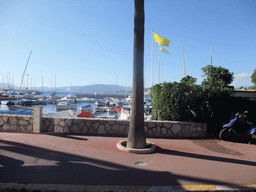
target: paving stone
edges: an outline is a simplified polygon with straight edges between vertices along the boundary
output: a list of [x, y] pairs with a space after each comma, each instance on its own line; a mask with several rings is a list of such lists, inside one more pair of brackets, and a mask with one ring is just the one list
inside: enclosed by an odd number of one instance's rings
[[202, 127], [197, 127], [197, 131], [200, 132], [202, 131]]
[[88, 127], [84, 126], [83, 130], [82, 128], [82, 133], [88, 133]]
[[153, 128], [156, 127], [156, 123], [154, 122], [148, 122], [148, 126], [149, 128]]
[[98, 129], [98, 133], [101, 134], [106, 134], [106, 132], [103, 125], [101, 125]]
[[27, 131], [33, 131], [33, 126], [32, 125], [28, 125], [27, 127]]
[[169, 122], [165, 122], [164, 124], [163, 122], [164, 127], [169, 128], [171, 128], [173, 124], [174, 123]]
[[62, 119], [58, 124], [62, 127], [66, 126], [66, 124]]
[[105, 126], [106, 133], [107, 131], [108, 133], [111, 129], [111, 125], [107, 123]]
[[71, 119], [67, 119], [66, 124], [70, 127], [71, 127], [73, 120]]
[[4, 125], [5, 122], [4, 121], [1, 117], [0, 119], [0, 126]]
[[19, 124], [23, 126], [27, 126], [29, 124], [26, 120], [22, 120], [18, 122], [20, 123]]
[[166, 128], [162, 128], [161, 130], [161, 134], [166, 135], [167, 133], [167, 129]]
[[78, 126], [76, 125], [75, 125], [71, 127], [71, 132], [74, 133], [80, 133], [80, 130]]
[[11, 128], [10, 124], [4, 124], [3, 126], [3, 130], [11, 130]]
[[88, 122], [87, 120], [85, 124], [88, 126], [86, 127], [90, 127], [92, 123], [89, 119]]
[[174, 124], [171, 129], [172, 131], [175, 135], [179, 132], [181, 131], [181, 126], [178, 124]]
[[123, 134], [125, 129], [125, 126], [119, 126], [118, 132], [121, 134]]
[[55, 128], [54, 132], [64, 132], [61, 126], [55, 126]]

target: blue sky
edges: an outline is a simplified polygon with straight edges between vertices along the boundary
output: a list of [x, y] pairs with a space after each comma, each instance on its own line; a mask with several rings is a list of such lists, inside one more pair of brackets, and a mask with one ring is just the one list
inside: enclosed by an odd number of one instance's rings
[[[130, 0], [48, 0], [41, 1], [37, 0], [0, 0], [0, 58], [1, 66], [0, 81], [6, 82], [9, 78], [11, 83], [20, 86], [22, 76], [31, 50], [32, 52], [24, 80], [25, 84], [29, 81], [29, 86], [42, 86], [42, 76], [44, 86], [54, 86], [56, 77], [56, 86], [79, 86], [95, 84], [117, 84], [127, 86], [132, 86], [134, 9], [134, 2]], [[158, 44], [154, 43], [153, 51], [154, 59], [154, 84], [158, 83], [158, 60], [160, 64], [160, 81], [172, 82], [181, 80], [183, 76], [182, 43], [183, 42], [186, 74], [197, 78], [198, 85], [203, 80], [201, 68], [211, 64], [210, 45], [212, 49], [213, 66], [221, 66], [235, 73], [235, 81], [231, 84], [237, 87], [244, 85], [252, 85], [250, 77], [256, 66], [256, 13], [256, 1], [250, 0], [145, 0], [145, 32], [144, 71], [145, 87], [151, 87], [152, 81], [152, 30], [170, 41], [169, 47], [164, 47], [171, 55], [160, 52], [158, 58]]]

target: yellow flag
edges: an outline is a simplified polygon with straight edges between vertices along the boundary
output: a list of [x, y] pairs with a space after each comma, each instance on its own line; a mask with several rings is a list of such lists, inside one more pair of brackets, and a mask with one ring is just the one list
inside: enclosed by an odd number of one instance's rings
[[153, 31], [154, 37], [154, 41], [158, 43], [160, 45], [165, 46], [169, 46], [170, 40], [166, 39], [159, 35], [154, 32]]

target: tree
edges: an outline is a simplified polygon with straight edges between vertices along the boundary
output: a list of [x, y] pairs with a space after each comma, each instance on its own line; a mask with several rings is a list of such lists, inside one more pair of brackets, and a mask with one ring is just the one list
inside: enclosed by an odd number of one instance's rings
[[132, 102], [131, 117], [129, 130], [128, 135], [127, 147], [132, 148], [141, 149], [146, 148], [146, 140], [144, 126], [144, 84], [143, 79], [144, 69], [144, 25], [145, 21], [144, 8], [144, 0], [135, 0], [134, 25], [134, 39], [133, 62], [133, 77], [132, 98]]
[[181, 79], [181, 83], [183, 83], [187, 85], [195, 85], [196, 81], [196, 78], [194, 78], [191, 76], [187, 75], [187, 76]]
[[256, 87], [256, 67], [252, 75], [251, 76], [251, 81]]
[[203, 86], [211, 86], [226, 87], [233, 81], [234, 77], [233, 78], [234, 73], [229, 72], [229, 70], [221, 67], [215, 67], [211, 65], [205, 66], [207, 67], [202, 68], [202, 70], [204, 73], [203, 77], [204, 76], [206, 76], [206, 78], [202, 83]]

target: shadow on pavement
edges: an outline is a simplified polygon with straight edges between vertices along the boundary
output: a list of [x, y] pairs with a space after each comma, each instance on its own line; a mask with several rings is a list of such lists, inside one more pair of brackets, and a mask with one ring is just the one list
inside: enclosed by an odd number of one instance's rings
[[72, 134], [58, 133], [47, 133], [47, 135], [52, 136], [60, 137], [64, 138], [77, 140], [88, 141], [88, 139], [79, 137], [80, 136], [76, 134]]
[[202, 159], [212, 161], [224, 162], [237, 164], [244, 165], [256, 166], [256, 162], [252, 161], [241, 160], [228, 158], [223, 157], [219, 157], [206, 155], [195, 154], [191, 153], [183, 152], [172, 150], [166, 149], [159, 147], [157, 147], [157, 149], [155, 153], [159, 153], [167, 155], [178, 156], [193, 158], [198, 159]]
[[[3, 167], [0, 166], [0, 182], [11, 182], [27, 184], [27, 183], [48, 184], [71, 184], [94, 185], [107, 185], [130, 186], [159, 186], [174, 185], [178, 186], [179, 184], [176, 177], [172, 173], [166, 172], [157, 172], [134, 168], [113, 163], [85, 157], [58, 152], [30, 146], [18, 143], [5, 141], [0, 141], [0, 161]], [[18, 166], [17, 160], [25, 162]], [[11, 163], [15, 162], [14, 165]]]
[[[169, 172], [161, 172], [146, 170], [143, 168], [135, 168], [101, 160], [49, 150], [13, 142], [5, 141], [0, 141], [0, 181], [3, 183], [7, 182], [27, 184], [27, 183], [40, 184], [58, 184], [103, 185], [128, 186], [180, 186], [179, 180], [184, 180], [202, 184], [223, 185], [227, 185], [229, 184], [218, 181], [211, 180], [174, 174]], [[255, 166], [255, 162], [244, 161], [240, 160], [234, 160], [226, 158], [222, 158], [178, 152], [159, 148], [158, 153], [188, 157], [219, 161], [243, 164]], [[241, 185], [236, 187], [242, 189]]]

